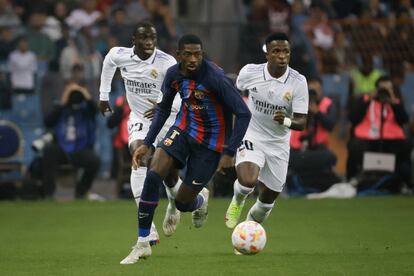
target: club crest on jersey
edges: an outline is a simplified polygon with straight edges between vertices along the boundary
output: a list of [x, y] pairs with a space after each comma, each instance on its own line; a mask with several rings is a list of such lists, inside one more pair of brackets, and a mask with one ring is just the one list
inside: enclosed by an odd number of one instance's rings
[[173, 142], [173, 140], [169, 138], [166, 138], [163, 143], [164, 143], [165, 146], [170, 146]]
[[270, 90], [269, 92], [268, 90], [268, 98], [272, 99], [274, 94], [274, 91]]
[[202, 98], [203, 100], [205, 96], [203, 91], [199, 90], [194, 90], [194, 94], [195, 98], [201, 100]]
[[150, 72], [150, 74], [155, 80], [158, 76], [158, 71], [157, 73], [156, 69], [152, 69]]
[[285, 94], [283, 96], [283, 100], [286, 102], [290, 102], [292, 98], [292, 96], [290, 92], [285, 92]]

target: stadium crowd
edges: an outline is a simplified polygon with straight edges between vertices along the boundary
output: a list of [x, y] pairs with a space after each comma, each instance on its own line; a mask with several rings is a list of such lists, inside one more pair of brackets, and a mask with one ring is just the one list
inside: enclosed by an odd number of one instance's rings
[[[412, 0], [227, 0], [238, 13], [238, 19], [230, 23], [236, 26], [236, 59], [230, 62], [212, 59], [229, 73], [237, 74], [244, 64], [265, 62], [262, 48], [266, 35], [275, 32], [284, 32], [288, 34], [292, 52], [290, 66], [307, 77], [311, 96], [307, 129], [303, 133], [292, 134], [291, 170], [288, 176], [288, 190], [299, 195], [324, 190], [339, 181], [359, 181], [366, 191], [380, 181], [386, 183], [377, 190], [396, 193], [409, 192], [413, 185], [412, 148], [414, 133], [414, 20], [414, 6]], [[177, 38], [190, 29], [185, 20], [195, 10], [205, 7], [202, 1], [176, 0], [85, 0], [81, 1], [21, 0], [0, 0], [0, 120], [9, 120], [22, 131], [24, 152], [22, 161], [26, 168], [23, 178], [38, 178], [48, 183], [42, 195], [48, 197], [53, 195], [54, 186], [51, 174], [45, 177], [49, 169], [58, 170], [57, 160], [68, 163], [60, 157], [49, 158], [50, 147], [31, 149], [32, 143], [44, 138], [44, 134], [53, 131], [57, 119], [54, 105], [77, 104], [81, 101], [97, 103], [99, 82], [103, 58], [113, 46], [132, 47], [131, 36], [138, 21], [152, 20], [158, 32], [158, 47], [174, 56]], [[123, 173], [123, 159], [130, 158], [124, 148], [127, 144], [117, 126], [123, 126], [122, 118], [128, 110], [121, 98], [124, 94], [123, 81], [118, 73], [114, 79], [111, 101], [119, 106], [110, 120], [93, 112], [93, 124], [88, 124], [88, 131], [93, 132], [80, 150], [88, 149], [92, 169], [79, 165], [86, 172], [76, 193], [76, 197], [83, 197], [91, 186], [100, 164], [100, 177], [117, 179], [119, 196], [123, 195], [123, 184], [126, 180], [118, 175]], [[381, 171], [376, 174], [364, 174], [364, 151], [390, 153], [396, 156], [393, 172]], [[226, 196], [233, 180], [226, 179], [227, 186], [214, 185], [217, 194]], [[211, 27], [200, 18], [200, 28], [225, 28], [219, 23]], [[340, 159], [345, 164], [349, 150], [349, 159], [342, 169], [335, 168]], [[211, 9], [220, 7], [220, 1], [212, 1], [208, 4]], [[314, 183], [313, 179], [320, 179], [322, 173], [328, 183]], [[0, 181], [8, 182], [6, 173], [2, 171]], [[215, 43], [206, 46], [207, 55]], [[341, 152], [332, 142], [343, 147]], [[223, 181], [215, 176], [213, 182]], [[34, 162], [46, 156], [47, 160]], [[74, 92], [78, 96], [65, 95]], [[62, 146], [64, 142], [56, 142]]]

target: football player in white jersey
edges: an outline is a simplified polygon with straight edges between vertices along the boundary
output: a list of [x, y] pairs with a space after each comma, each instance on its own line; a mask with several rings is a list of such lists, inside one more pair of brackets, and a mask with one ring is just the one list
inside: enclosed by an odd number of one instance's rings
[[247, 219], [262, 223], [269, 215], [274, 205], [275, 200], [284, 187], [288, 168], [290, 129], [297, 130], [303, 130], [306, 124], [308, 105], [308, 91], [306, 78], [296, 71], [288, 66], [290, 58], [290, 46], [287, 35], [280, 33], [276, 33], [267, 37], [265, 45], [267, 63], [261, 64], [248, 64], [241, 69], [236, 82], [238, 89], [242, 91], [248, 90], [249, 94], [248, 105], [252, 113], [252, 117], [242, 145], [238, 150], [236, 157], [236, 169], [238, 178], [234, 184], [234, 195], [225, 215], [225, 222], [227, 227], [234, 228], [238, 222], [246, 198], [257, 185], [259, 194], [256, 202], [248, 212]]
[[[115, 71], [119, 68], [123, 79], [126, 91], [126, 97], [131, 110], [128, 123], [129, 143], [130, 152], [133, 157], [136, 150], [142, 143], [148, 131], [155, 108], [156, 102], [162, 100], [161, 86], [166, 73], [167, 69], [176, 63], [175, 58], [168, 54], [156, 48], [157, 34], [154, 25], [149, 22], [139, 22], [132, 37], [134, 46], [130, 48], [120, 47], [115, 47], [111, 49], [104, 59], [101, 77], [99, 109], [104, 115], [113, 111], [109, 103], [109, 94], [111, 90], [111, 84]], [[166, 179], [166, 189], [169, 199], [169, 203], [163, 225], [163, 229], [166, 236], [170, 236], [174, 233], [180, 218], [180, 212], [175, 208], [174, 195], [181, 184], [175, 185], [178, 178], [178, 172], [176, 172]], [[131, 169], [131, 187], [138, 208], [141, 194], [147, 170], [146, 163], [150, 157], [146, 156], [141, 160], [142, 164], [137, 170]], [[160, 141], [173, 124], [181, 102], [178, 96], [174, 102], [171, 114], [158, 137]], [[132, 264], [138, 262], [135, 245], [130, 254], [122, 260], [120, 264]], [[159, 237], [154, 224], [151, 228], [151, 238], [157, 244]]]

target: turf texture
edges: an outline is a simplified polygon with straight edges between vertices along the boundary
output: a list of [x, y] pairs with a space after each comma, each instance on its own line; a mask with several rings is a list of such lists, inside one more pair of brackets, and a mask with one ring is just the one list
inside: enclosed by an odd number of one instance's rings
[[[215, 275], [366, 275], [414, 275], [414, 197], [376, 197], [347, 200], [331, 200], [311, 201], [303, 199], [281, 199], [264, 225], [267, 232], [268, 242], [263, 252], [254, 256], [233, 256], [230, 238], [231, 230], [225, 228], [223, 217], [230, 199], [211, 199], [209, 206], [209, 217], [205, 226], [199, 229], [192, 228], [190, 214], [184, 214], [176, 234], [168, 238], [161, 235], [161, 243], [153, 248], [153, 254], [149, 259], [141, 260], [136, 265], [120, 265], [119, 261], [128, 254], [136, 239], [136, 211], [134, 201], [116, 201], [100, 203], [83, 201], [63, 202], [0, 202], [0, 275]], [[167, 201], [162, 201], [157, 209], [155, 222], [160, 229]], [[254, 200], [246, 202], [244, 217]]]

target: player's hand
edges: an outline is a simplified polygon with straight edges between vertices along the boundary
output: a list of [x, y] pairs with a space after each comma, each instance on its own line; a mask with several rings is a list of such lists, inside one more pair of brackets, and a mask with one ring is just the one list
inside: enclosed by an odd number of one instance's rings
[[309, 111], [314, 114], [317, 114], [319, 112], [319, 108], [317, 103], [313, 102], [312, 102], [310, 103], [309, 104]]
[[113, 111], [109, 103], [109, 101], [99, 101], [98, 107], [100, 112], [101, 112], [103, 116], [105, 116], [109, 114], [113, 113]]
[[152, 104], [153, 104], [152, 108], [151, 108], [144, 112], [144, 118], [151, 120], [152, 120], [155, 114], [157, 103], [156, 101], [151, 99], [146, 99]]
[[280, 124], [283, 125], [284, 120], [286, 116], [285, 117], [285, 113], [286, 112], [282, 111], [279, 110], [275, 112], [273, 116], [273, 120], [274, 120]]
[[221, 158], [218, 165], [217, 172], [218, 172], [224, 175], [226, 174], [225, 171], [225, 169], [229, 168], [234, 167], [234, 158], [231, 156], [224, 154]]
[[138, 169], [140, 166], [141, 159], [146, 155], [149, 149], [149, 148], [147, 145], [143, 144], [137, 148], [134, 152], [132, 158], [132, 166], [134, 170]]

